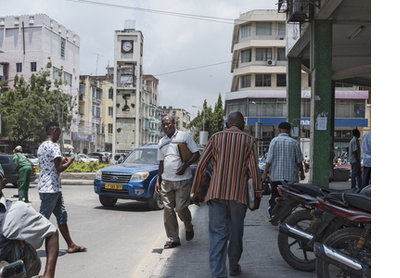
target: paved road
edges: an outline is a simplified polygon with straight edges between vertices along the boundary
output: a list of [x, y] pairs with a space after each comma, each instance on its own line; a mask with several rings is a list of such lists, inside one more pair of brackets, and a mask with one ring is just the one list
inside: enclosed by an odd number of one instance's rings
[[[152, 211], [148, 209], [146, 203], [131, 201], [119, 201], [114, 209], [104, 209], [100, 204], [92, 186], [63, 186], [63, 195], [69, 217], [68, 223], [72, 238], [76, 244], [81, 244], [88, 248], [88, 253], [67, 254], [67, 245], [60, 235], [60, 249], [56, 273], [57, 278], [132, 277], [149, 250], [153, 249], [154, 243], [164, 234], [162, 218], [162, 211]], [[32, 185], [29, 192], [32, 207], [37, 210], [41, 207], [36, 185]], [[7, 187], [4, 192], [7, 197], [16, 193], [16, 188]], [[45, 259], [44, 244], [39, 251], [44, 266]], [[51, 216], [50, 220], [55, 224], [55, 217]]]

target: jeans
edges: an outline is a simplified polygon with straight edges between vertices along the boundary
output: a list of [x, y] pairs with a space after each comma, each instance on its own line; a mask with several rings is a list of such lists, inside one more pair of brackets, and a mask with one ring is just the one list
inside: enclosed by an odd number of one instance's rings
[[351, 163], [351, 188], [357, 188], [355, 187], [361, 188], [362, 186], [361, 169], [361, 167], [359, 163]]
[[62, 193], [60, 190], [59, 192], [53, 193], [39, 193], [40, 198], [41, 200], [40, 213], [48, 219], [49, 219], [52, 213], [54, 214], [57, 220], [58, 225], [67, 223], [68, 216], [64, 204]]
[[237, 203], [236, 201], [228, 200], [213, 199], [208, 201], [209, 213], [209, 233], [210, 247], [209, 251], [210, 269], [213, 277], [227, 277], [226, 258], [228, 253], [229, 265], [229, 269], [234, 270], [237, 266], [243, 250], [243, 241], [244, 221], [247, 209], [246, 205]]

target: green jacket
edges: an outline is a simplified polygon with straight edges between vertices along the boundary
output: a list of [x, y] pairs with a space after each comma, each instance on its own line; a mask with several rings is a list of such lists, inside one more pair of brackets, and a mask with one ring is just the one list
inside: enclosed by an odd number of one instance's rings
[[17, 152], [13, 154], [13, 161], [17, 170], [18, 170], [23, 167], [27, 166], [31, 166], [31, 164], [29, 160], [21, 153], [19, 152]]

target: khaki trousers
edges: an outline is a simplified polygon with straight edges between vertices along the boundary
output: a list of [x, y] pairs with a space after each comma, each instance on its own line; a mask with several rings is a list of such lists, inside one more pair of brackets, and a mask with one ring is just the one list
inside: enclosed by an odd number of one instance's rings
[[190, 209], [189, 211], [188, 207], [190, 203], [191, 179], [187, 180], [179, 181], [171, 181], [163, 180], [161, 184], [161, 194], [164, 206], [164, 225], [167, 236], [172, 242], [180, 243], [179, 234], [179, 226], [177, 221], [176, 212], [180, 219], [184, 223], [186, 232], [189, 232], [193, 230], [193, 226], [191, 222], [192, 219]]

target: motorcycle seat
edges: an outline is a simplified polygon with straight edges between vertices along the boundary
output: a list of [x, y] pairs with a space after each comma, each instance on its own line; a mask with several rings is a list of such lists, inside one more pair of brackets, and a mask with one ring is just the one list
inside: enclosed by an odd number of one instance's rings
[[340, 193], [336, 192], [328, 195], [327, 196], [328, 199], [333, 203], [335, 203], [342, 206], [350, 206], [364, 210], [368, 212], [371, 212], [371, 197], [367, 195], [363, 194], [354, 193], [348, 192], [344, 192]]

